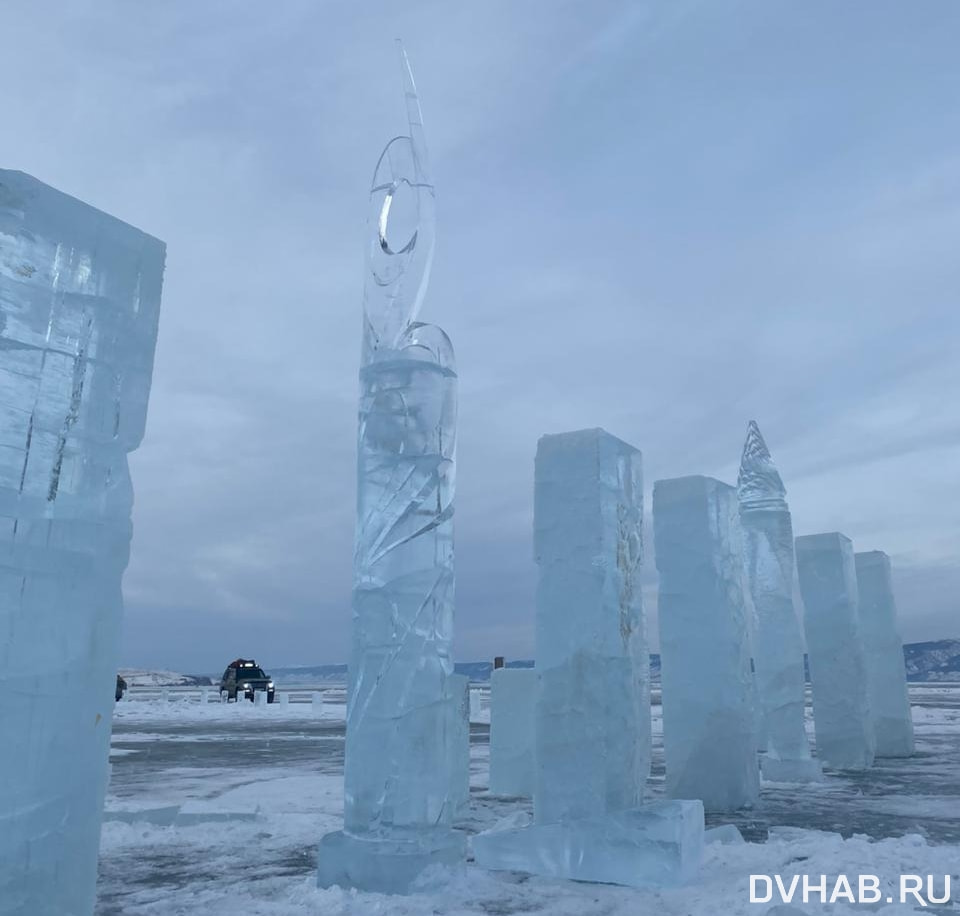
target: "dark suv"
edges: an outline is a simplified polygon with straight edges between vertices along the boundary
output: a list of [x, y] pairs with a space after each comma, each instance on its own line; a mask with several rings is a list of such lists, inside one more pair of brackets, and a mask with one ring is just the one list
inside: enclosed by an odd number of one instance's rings
[[225, 671], [221, 680], [220, 687], [221, 695], [226, 693], [227, 699], [237, 701], [241, 696], [252, 701], [257, 691], [266, 692], [268, 703], [274, 703], [275, 691], [273, 680], [251, 659], [238, 659], [230, 663]]

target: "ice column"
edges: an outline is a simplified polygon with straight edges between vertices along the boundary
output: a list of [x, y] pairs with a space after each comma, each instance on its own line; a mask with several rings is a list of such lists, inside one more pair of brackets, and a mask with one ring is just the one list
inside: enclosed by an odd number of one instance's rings
[[534, 731], [537, 690], [537, 673], [534, 669], [503, 668], [492, 671], [490, 700], [489, 791], [495, 795], [519, 797], [532, 797], [534, 788], [535, 764]]
[[639, 807], [650, 762], [649, 662], [639, 581], [642, 552], [642, 490], [640, 452], [598, 428], [542, 437], [538, 445], [535, 474], [534, 545], [539, 570], [536, 625], [536, 653], [539, 684], [535, 712], [536, 762], [533, 827], [482, 834], [472, 840], [476, 860], [486, 867], [520, 869], [544, 875], [634, 885], [677, 883], [688, 879], [696, 869], [702, 844], [703, 812], [699, 802], [661, 802]]
[[805, 687], [803, 634], [793, 601], [794, 569], [794, 549], [791, 517], [785, 497], [786, 491], [757, 424], [751, 420], [743, 451], [737, 487], [747, 580], [754, 608], [753, 646], [756, 684], [766, 745], [762, 766], [766, 778], [777, 780], [815, 780], [821, 777], [819, 764], [811, 758], [804, 725]]
[[449, 826], [459, 801], [452, 794], [456, 739], [453, 708], [462, 701], [451, 679], [450, 651], [454, 603], [453, 503], [457, 381], [452, 346], [441, 329], [415, 321], [426, 288], [433, 249], [434, 189], [429, 176], [419, 104], [404, 56], [404, 83], [409, 133], [390, 141], [376, 166], [372, 186], [360, 377], [357, 514], [353, 595], [353, 643], [349, 674], [345, 771], [345, 830], [322, 837], [318, 858], [318, 883], [391, 893], [406, 893], [426, 866], [459, 862], [465, 853], [465, 838]]
[[858, 612], [858, 590], [852, 542], [842, 534], [834, 532], [797, 537], [795, 543], [800, 587], [805, 609], [805, 628], [812, 687], [817, 757], [825, 764], [836, 768], [859, 769], [872, 766], [875, 750], [864, 650]]
[[855, 565], [859, 595], [859, 618], [865, 651], [872, 718], [876, 742], [876, 755], [880, 757], [903, 757], [912, 755], [914, 750], [913, 728], [906, 681], [902, 642], [898, 631], [896, 602], [894, 598], [889, 557], [881, 551], [855, 553]]
[[143, 437], [157, 332], [165, 249], [163, 243], [22, 173], [0, 170], [0, 746], [0, 913], [35, 916], [88, 916], [93, 913], [101, 816], [106, 784], [122, 605], [121, 579], [128, 560], [133, 496], [127, 458]]
[[653, 513], [656, 563], [659, 574], [659, 604], [666, 788], [669, 798], [701, 798], [707, 811], [728, 811], [751, 804], [759, 794], [759, 775], [748, 632], [749, 597], [745, 591], [737, 496], [735, 489], [710, 477], [694, 476], [657, 481], [653, 489]]
[[469, 679], [466, 675], [454, 674], [450, 678], [450, 691], [456, 701], [450, 706], [453, 718], [452, 756], [450, 773], [451, 777], [451, 786], [450, 793], [457, 810], [462, 810], [470, 804], [470, 752]]
[[538, 445], [535, 470], [534, 547], [539, 570], [536, 619], [536, 670], [540, 679], [535, 715], [537, 767], [535, 791], [535, 817], [541, 824], [630, 808], [641, 801], [651, 755], [649, 660], [639, 582], [642, 553], [642, 468], [640, 451], [598, 428], [542, 437]]

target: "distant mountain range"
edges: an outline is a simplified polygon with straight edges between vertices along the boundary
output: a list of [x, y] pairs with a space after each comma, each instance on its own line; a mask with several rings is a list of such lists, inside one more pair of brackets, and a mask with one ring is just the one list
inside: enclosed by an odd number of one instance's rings
[[[946, 639], [936, 641], [907, 644], [904, 648], [907, 679], [912, 682], [960, 681], [960, 639]], [[267, 668], [277, 684], [286, 685], [325, 683], [345, 683], [347, 676], [347, 665], [328, 665]], [[166, 671], [153, 672], [136, 669], [120, 669], [129, 686], [199, 686], [219, 683], [219, 677], [184, 675]], [[472, 682], [488, 681], [493, 667], [490, 661], [455, 663], [455, 672], [467, 675]], [[652, 678], [658, 679], [660, 675], [660, 655], [654, 652], [650, 657]], [[533, 660], [515, 660], [506, 665], [511, 668], [531, 668], [534, 664]]]

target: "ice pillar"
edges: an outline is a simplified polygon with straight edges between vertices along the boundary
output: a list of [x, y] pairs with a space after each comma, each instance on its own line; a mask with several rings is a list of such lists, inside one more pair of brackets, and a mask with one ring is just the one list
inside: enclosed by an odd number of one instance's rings
[[836, 768], [860, 769], [872, 766], [875, 750], [864, 649], [859, 621], [857, 580], [852, 542], [842, 534], [834, 532], [797, 537], [795, 543], [800, 587], [805, 609], [805, 627], [812, 687], [817, 756], [823, 763]]
[[535, 823], [531, 827], [478, 835], [472, 842], [477, 862], [490, 868], [521, 869], [543, 875], [638, 886], [681, 883], [695, 874], [703, 837], [703, 807], [698, 801], [671, 801], [640, 805], [650, 761], [649, 663], [639, 582], [642, 553], [642, 485], [640, 452], [599, 428], [541, 437], [535, 467], [534, 543], [539, 572], [536, 627], [536, 670], [540, 678], [535, 710], [536, 770], [534, 792]]
[[0, 912], [20, 916], [89, 916], [94, 908], [100, 826], [106, 784], [122, 605], [121, 580], [130, 553], [132, 494], [127, 458], [143, 437], [157, 332], [165, 248], [163, 243], [22, 173], [0, 170], [0, 746]]
[[785, 497], [786, 491], [757, 424], [751, 420], [743, 451], [737, 487], [747, 581], [754, 609], [753, 647], [756, 684], [767, 754], [762, 762], [764, 774], [771, 779], [791, 780], [816, 779], [820, 776], [819, 764], [811, 758], [804, 722], [805, 696], [804, 649], [802, 629], [794, 604], [794, 546], [791, 517]]
[[537, 691], [537, 673], [534, 669], [502, 668], [493, 670], [491, 677], [490, 708], [490, 740], [489, 791], [495, 795], [519, 797], [532, 797], [534, 788], [535, 764], [534, 728]]
[[889, 556], [880, 551], [855, 553], [855, 565], [859, 597], [859, 618], [863, 639], [876, 744], [876, 755], [880, 757], [903, 757], [912, 755], [914, 750], [913, 728], [906, 681], [902, 642], [898, 630], [896, 605], [893, 590]]
[[465, 853], [465, 838], [449, 827], [458, 804], [451, 767], [458, 756], [454, 708], [461, 703], [449, 655], [453, 626], [454, 588], [453, 513], [457, 380], [451, 343], [441, 329], [415, 321], [426, 288], [433, 249], [434, 188], [429, 177], [419, 104], [405, 56], [402, 61], [409, 134], [391, 140], [380, 157], [372, 183], [360, 377], [357, 510], [353, 592], [353, 634], [347, 715], [344, 831], [322, 837], [318, 858], [318, 883], [391, 893], [406, 893], [426, 866], [459, 862]]
[[669, 798], [701, 798], [707, 811], [727, 811], [751, 804], [759, 794], [759, 777], [748, 632], [749, 599], [743, 588], [744, 575], [736, 490], [709, 477], [694, 476], [657, 481], [652, 495], [656, 562], [659, 575], [659, 605], [666, 789]]
[[638, 450], [598, 428], [542, 437], [538, 445], [535, 470], [534, 547], [539, 570], [536, 619], [536, 670], [540, 679], [535, 716], [537, 765], [535, 785], [535, 818], [540, 823], [598, 815], [639, 804], [650, 765], [651, 744], [649, 686], [649, 660], [639, 582], [642, 553], [642, 460]]

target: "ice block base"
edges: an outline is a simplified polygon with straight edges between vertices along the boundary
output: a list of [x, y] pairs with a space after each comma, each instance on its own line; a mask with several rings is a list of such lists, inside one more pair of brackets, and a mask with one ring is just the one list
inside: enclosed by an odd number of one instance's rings
[[476, 863], [489, 869], [519, 871], [549, 877], [636, 887], [676, 886], [693, 881], [699, 868], [704, 841], [704, 810], [700, 800], [669, 800], [599, 817], [477, 834], [471, 842]]
[[326, 888], [333, 886], [394, 895], [411, 893], [415, 881], [428, 867], [436, 865], [452, 867], [464, 862], [466, 854], [466, 838], [461, 832], [442, 828], [433, 830], [414, 831], [396, 836], [374, 835], [367, 837], [349, 834], [343, 831], [326, 834], [320, 841], [318, 856], [318, 886]]

